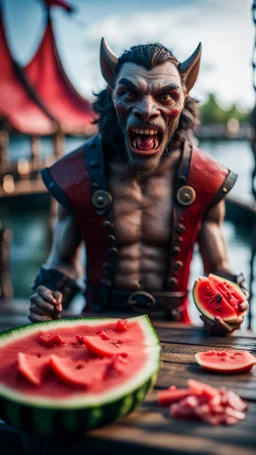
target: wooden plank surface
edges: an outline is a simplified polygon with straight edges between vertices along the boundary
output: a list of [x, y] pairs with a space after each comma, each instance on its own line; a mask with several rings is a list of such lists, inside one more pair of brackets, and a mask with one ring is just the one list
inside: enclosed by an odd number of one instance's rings
[[[230, 375], [219, 375], [204, 371], [194, 360], [194, 354], [200, 350], [217, 349], [246, 349], [256, 356], [256, 335], [251, 332], [236, 332], [234, 336], [224, 337], [210, 336], [204, 333], [202, 328], [186, 326], [182, 324], [155, 322], [154, 324], [159, 336], [162, 347], [162, 364], [155, 388], [147, 397], [140, 407], [125, 418], [112, 425], [91, 431], [85, 435], [74, 438], [48, 439], [22, 434], [22, 439], [28, 453], [32, 455], [41, 454], [51, 455], [55, 453], [79, 455], [91, 450], [96, 454], [127, 454], [133, 452], [137, 454], [142, 451], [146, 455], [155, 455], [159, 453], [183, 454], [228, 455], [235, 454], [250, 455], [255, 454], [256, 440], [256, 367], [249, 373]], [[199, 422], [173, 419], [168, 414], [168, 408], [160, 408], [157, 404], [157, 391], [172, 385], [184, 388], [188, 378], [194, 378], [217, 387], [224, 386], [235, 391], [248, 401], [249, 407], [245, 420], [237, 425], [228, 427], [224, 426], [212, 427]], [[18, 315], [14, 312], [0, 311], [0, 329], [6, 329], [19, 320], [22, 324], [27, 323], [27, 319], [23, 311]], [[3, 424], [0, 428], [0, 454], [5, 455], [4, 446], [1, 441], [6, 433]], [[17, 450], [17, 438], [13, 449]]]

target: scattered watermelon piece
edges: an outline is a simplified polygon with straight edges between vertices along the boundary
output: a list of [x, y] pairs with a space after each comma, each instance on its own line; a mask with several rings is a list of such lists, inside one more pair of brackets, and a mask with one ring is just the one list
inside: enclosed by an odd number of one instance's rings
[[115, 331], [119, 332], [123, 332], [128, 330], [127, 323], [127, 321], [125, 320], [119, 319], [116, 324], [115, 327]]
[[[171, 416], [177, 418], [198, 419], [210, 425], [217, 425], [221, 424], [232, 425], [237, 423], [245, 418], [246, 416], [244, 412], [247, 408], [247, 403], [242, 400], [239, 396], [232, 391], [222, 388], [218, 390], [207, 384], [205, 384], [193, 379], [188, 379], [188, 389], [169, 389], [158, 393], [158, 403], [162, 406], [170, 405], [169, 410]], [[179, 391], [181, 395], [177, 395]], [[173, 401], [171, 396], [173, 393]]]
[[60, 345], [66, 345], [66, 343], [64, 339], [58, 334], [53, 335], [49, 333], [42, 333], [39, 337], [38, 339], [40, 343], [47, 347], [52, 347]]
[[105, 340], [109, 340], [110, 338], [105, 331], [101, 330], [98, 334], [101, 338], [101, 339]]
[[84, 342], [87, 347], [92, 353], [102, 357], [110, 357], [114, 355], [118, 354], [126, 358], [128, 354], [125, 352], [120, 350], [120, 345], [107, 343], [105, 340], [102, 340], [95, 336], [85, 336], [84, 338]]
[[84, 337], [79, 334], [78, 333], [75, 337], [79, 344], [84, 344]]
[[194, 379], [189, 379], [188, 381], [188, 385], [190, 389], [194, 394], [198, 395], [202, 395], [208, 397], [206, 398], [211, 398], [215, 396], [217, 394], [217, 390], [208, 384], [202, 383]]
[[245, 310], [240, 311], [239, 306], [242, 302], [246, 301], [246, 297], [237, 284], [212, 274], [207, 277], [200, 277], [195, 282], [193, 288], [193, 298], [196, 305], [200, 312], [208, 318], [214, 320], [217, 315], [225, 321], [229, 323], [236, 323], [237, 319], [245, 313]]
[[158, 404], [161, 406], [166, 406], [180, 400], [180, 399], [188, 396], [191, 395], [191, 389], [187, 388], [183, 388], [185, 389], [178, 389], [170, 390], [172, 389], [165, 390], [158, 392]]
[[204, 368], [214, 372], [227, 374], [247, 372], [250, 371], [256, 362], [256, 358], [246, 350], [242, 351], [238, 350], [226, 351], [222, 351], [210, 350], [203, 352], [199, 352], [195, 354], [195, 358], [197, 363]]
[[39, 386], [46, 371], [49, 364], [49, 358], [45, 357], [42, 359], [36, 356], [25, 354], [19, 351], [18, 356], [18, 372], [30, 383], [36, 386]]

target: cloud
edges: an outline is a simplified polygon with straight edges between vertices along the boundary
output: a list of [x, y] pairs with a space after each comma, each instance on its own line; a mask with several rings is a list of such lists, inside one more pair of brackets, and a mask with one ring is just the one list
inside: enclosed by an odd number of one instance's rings
[[170, 48], [180, 61], [187, 58], [201, 40], [203, 44], [203, 51], [201, 72], [193, 94], [202, 101], [208, 92], [217, 92], [224, 103], [238, 102], [242, 105], [248, 105], [252, 106], [254, 97], [252, 86], [252, 72], [250, 65], [254, 31], [250, 14], [250, 0], [238, 1], [230, 1], [209, 0], [192, 3], [183, 8], [171, 8], [126, 13], [125, 20], [122, 14], [115, 13], [91, 23], [87, 29], [84, 37], [85, 49], [83, 80], [81, 86], [82, 90], [88, 96], [93, 89], [99, 90], [106, 85], [100, 74], [98, 56], [100, 39], [104, 35], [116, 54], [120, 55], [124, 50], [134, 44], [158, 41]]
[[[76, 0], [80, 11], [80, 16], [71, 18], [56, 9], [53, 15], [53, 21], [57, 44], [63, 64], [70, 78], [79, 91], [86, 97], [91, 98], [93, 90], [97, 91], [104, 87], [105, 83], [100, 73], [99, 60], [99, 47], [101, 36], [105, 37], [117, 55], [136, 43], [160, 42], [172, 50], [179, 60], [184, 60], [192, 53], [200, 40], [203, 45], [202, 65], [199, 77], [192, 94], [200, 99], [204, 99], [207, 92], [216, 92], [224, 103], [238, 102], [242, 105], [252, 106], [254, 99], [252, 80], [251, 58], [254, 39], [254, 30], [251, 15], [251, 0], [190, 0], [147, 0], [122, 2], [115, 0], [110, 3], [103, 0]], [[38, 28], [39, 19], [31, 21], [31, 15], [39, 15], [39, 7], [32, 6], [23, 11], [19, 6], [19, 18], [11, 2], [5, 1], [10, 28], [14, 53], [24, 55], [23, 62], [28, 61], [28, 45], [39, 35]], [[13, 5], [17, 7], [19, 0], [13, 0]], [[26, 0], [30, 5], [34, 4], [34, 0]]]

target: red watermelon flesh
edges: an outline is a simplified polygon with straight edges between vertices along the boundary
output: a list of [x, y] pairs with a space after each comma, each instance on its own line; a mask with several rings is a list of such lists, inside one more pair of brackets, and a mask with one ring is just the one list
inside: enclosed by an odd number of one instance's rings
[[234, 350], [230, 351], [222, 351], [211, 350], [203, 352], [199, 352], [195, 354], [195, 358], [198, 364], [204, 368], [218, 373], [222, 373], [226, 374], [247, 372], [250, 371], [256, 362], [256, 357], [255, 357], [247, 351]]
[[216, 286], [222, 296], [226, 299], [227, 303], [231, 306], [238, 315], [242, 315], [243, 311], [242, 312], [238, 309], [238, 305], [244, 301], [246, 301], [246, 296], [237, 284], [224, 279], [213, 274], [209, 274], [208, 278], [212, 284], [213, 283]]
[[225, 280], [212, 274], [207, 277], [199, 277], [195, 283], [193, 289], [193, 295], [194, 301], [199, 311], [213, 321], [216, 316], [220, 316], [225, 321], [232, 324], [236, 322], [239, 316], [243, 315], [244, 311], [239, 311], [239, 304], [245, 301], [246, 297], [237, 285], [227, 280]]
[[[46, 333], [39, 330], [21, 339], [9, 343], [0, 347], [1, 362], [0, 367], [0, 381], [8, 387], [21, 392], [37, 396], [39, 389], [41, 397], [50, 397], [54, 395], [56, 399], [72, 396], [80, 393], [83, 386], [91, 394], [98, 394], [104, 391], [113, 390], [118, 387], [122, 377], [122, 382], [129, 381], [134, 375], [134, 371], [140, 370], [147, 361], [148, 355], [143, 349], [145, 335], [139, 323], [131, 320], [127, 323], [127, 330], [121, 331], [116, 331], [116, 320], [112, 323], [99, 323], [94, 326], [77, 324], [69, 327], [59, 327], [57, 334], [55, 329], [47, 330], [47, 339], [59, 335], [58, 339], [63, 339], [66, 343], [42, 343], [42, 334]], [[86, 371], [92, 380], [86, 377], [82, 380], [82, 372], [81, 365], [86, 365]], [[100, 338], [103, 331], [107, 336]], [[89, 348], [84, 344], [86, 338]], [[139, 353], [138, 346], [142, 346]], [[48, 371], [45, 375], [44, 367]]]

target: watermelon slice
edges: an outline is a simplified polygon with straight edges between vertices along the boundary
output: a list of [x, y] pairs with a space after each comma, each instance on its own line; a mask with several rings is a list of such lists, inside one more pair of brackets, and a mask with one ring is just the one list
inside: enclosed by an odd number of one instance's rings
[[[156, 380], [160, 365], [160, 343], [148, 317], [144, 315], [125, 320], [125, 330], [115, 330], [118, 319], [102, 318], [94, 318], [59, 320], [26, 325], [0, 334], [0, 418], [22, 430], [46, 436], [61, 434], [73, 434], [104, 425], [128, 414], [142, 401]], [[59, 341], [65, 340], [65, 344], [57, 342], [51, 343], [49, 350], [48, 340], [57, 333]], [[45, 367], [48, 374], [42, 374]], [[99, 334], [105, 333], [103, 339]], [[47, 338], [41, 335], [47, 333]]]
[[107, 366], [107, 362], [87, 362], [83, 361], [75, 362], [68, 358], [60, 358], [55, 355], [50, 355], [50, 365], [61, 381], [70, 385], [82, 387], [89, 387], [94, 381], [98, 381], [102, 380], [106, 371]]
[[214, 320], [216, 316], [220, 316], [225, 322], [232, 324], [237, 322], [238, 317], [242, 316], [246, 311], [239, 311], [239, 306], [242, 302], [246, 301], [246, 297], [238, 285], [220, 277], [211, 274], [207, 277], [200, 277], [195, 282], [193, 288], [193, 299], [199, 311], [209, 319]]
[[203, 352], [199, 352], [195, 354], [195, 358], [198, 364], [204, 368], [214, 372], [227, 374], [232, 373], [239, 373], [246, 372], [250, 371], [256, 362], [256, 357], [255, 357], [247, 351], [234, 350], [232, 351], [222, 351], [210, 350]]
[[122, 357], [126, 357], [129, 355], [125, 351], [121, 344], [116, 341], [112, 341], [110, 340], [107, 344], [106, 340], [103, 340], [98, 337], [94, 336], [85, 336], [84, 338], [84, 342], [85, 344], [91, 352], [99, 356], [106, 357], [110, 357], [117, 354], [121, 355]]
[[18, 352], [18, 373], [30, 383], [36, 386], [40, 385], [49, 364], [49, 360], [47, 357], [43, 359], [36, 357], [38, 356], [27, 355], [21, 352]]

